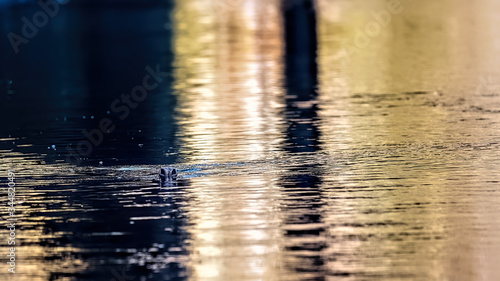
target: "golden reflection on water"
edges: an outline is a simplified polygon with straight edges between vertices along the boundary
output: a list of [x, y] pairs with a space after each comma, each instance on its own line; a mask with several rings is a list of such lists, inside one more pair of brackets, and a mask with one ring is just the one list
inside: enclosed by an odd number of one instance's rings
[[[356, 272], [370, 276], [379, 276], [395, 270], [402, 276], [414, 276], [421, 272], [431, 280], [463, 280], [490, 280], [499, 273], [493, 261], [498, 261], [498, 239], [487, 235], [498, 231], [498, 224], [488, 225], [480, 221], [498, 222], [491, 211], [481, 207], [481, 201], [499, 205], [478, 190], [473, 190], [474, 197], [465, 196], [469, 189], [494, 177], [486, 171], [498, 169], [499, 163], [486, 155], [476, 159], [473, 151], [460, 149], [465, 146], [478, 147], [493, 140], [492, 129], [498, 127], [499, 115], [489, 115], [489, 126], [457, 120], [477, 118], [474, 112], [462, 113], [473, 104], [498, 105], [498, 99], [488, 99], [484, 91], [476, 91], [486, 76], [498, 72], [494, 68], [498, 61], [498, 20], [494, 15], [500, 4], [494, 1], [459, 2], [455, 1], [400, 1], [403, 11], [391, 15], [391, 21], [364, 47], [354, 46], [357, 32], [373, 19], [372, 13], [385, 9], [390, 1], [335, 1], [319, 0], [319, 48], [318, 52], [321, 148], [339, 161], [357, 160], [350, 169], [332, 168], [336, 172], [325, 175], [324, 206], [319, 209], [328, 227], [327, 236], [286, 238], [274, 228], [280, 220], [275, 199], [283, 197], [274, 176], [254, 174], [249, 182], [236, 178], [228, 185], [221, 177], [209, 177], [193, 182], [191, 214], [191, 266], [194, 277], [218, 280], [255, 279], [271, 280], [287, 274], [298, 277], [285, 268], [302, 261], [285, 255], [284, 246], [314, 243], [328, 243], [319, 255], [326, 259], [322, 270], [335, 273]], [[275, 2], [246, 1], [220, 13], [207, 12], [212, 8], [205, 1], [178, 1], [175, 16], [175, 76], [179, 102], [178, 116], [181, 129], [180, 136], [186, 161], [194, 163], [224, 163], [280, 157], [285, 155], [279, 148], [284, 133], [282, 76], [283, 70], [282, 53], [283, 45], [279, 11]], [[241, 186], [249, 190], [226, 191], [229, 186]], [[344, 187], [357, 196], [336, 190], [338, 185]], [[359, 228], [359, 222], [380, 227]], [[357, 48], [346, 57], [345, 47]], [[241, 222], [248, 222], [250, 229], [241, 227]], [[301, 225], [284, 225], [291, 229]], [[443, 239], [446, 234], [454, 239]]]
[[[199, 180], [193, 183], [196, 189], [193, 195], [196, 205], [190, 207], [190, 228], [188, 232], [192, 233], [190, 248], [190, 259], [191, 275], [194, 279], [233, 280], [275, 280], [279, 276], [276, 267], [280, 260], [280, 231], [278, 227], [279, 215], [275, 209], [276, 201], [278, 194], [275, 186], [268, 183], [273, 180], [268, 177], [256, 177], [251, 181], [231, 181], [230, 185], [224, 184], [218, 179]], [[244, 187], [239, 190], [227, 191], [234, 184]], [[252, 195], [248, 196], [249, 191]]]
[[[498, 232], [498, 218], [494, 224], [486, 227], [483, 218], [491, 218], [492, 212], [481, 207], [483, 201], [498, 206], [498, 202], [492, 203], [487, 192], [475, 191], [475, 199], [463, 195], [478, 184], [488, 190], [493, 185], [484, 183], [495, 177], [484, 170], [497, 170], [499, 162], [487, 156], [477, 158], [468, 151], [460, 151], [459, 146], [480, 146], [487, 142], [496, 143], [491, 132], [499, 129], [499, 114], [488, 116], [488, 125], [465, 121], [480, 117], [473, 113], [465, 113], [472, 104], [498, 109], [498, 99], [490, 96], [493, 89], [481, 84], [485, 77], [499, 73], [495, 68], [500, 60], [498, 19], [492, 14], [500, 8], [498, 1], [477, 1], [473, 3], [462, 1], [400, 1], [404, 11], [393, 15], [389, 24], [381, 28], [380, 35], [369, 39], [369, 43], [362, 47], [354, 47], [356, 33], [374, 18], [371, 12], [386, 9], [388, 1], [361, 1], [335, 1], [319, 0], [321, 19], [319, 24], [320, 40], [319, 58], [322, 117], [325, 121], [321, 128], [324, 148], [329, 151], [343, 151], [354, 156], [361, 147], [379, 148], [378, 155], [358, 155], [355, 172], [332, 176], [325, 179], [353, 189], [360, 196], [374, 196], [373, 192], [356, 190], [355, 179], [369, 179], [366, 184], [367, 191], [388, 189], [361, 203], [351, 200], [340, 200], [326, 212], [329, 224], [348, 224], [375, 219], [419, 225], [424, 222], [429, 231], [423, 239], [433, 242], [422, 243], [417, 240], [394, 244], [410, 248], [414, 259], [410, 262], [397, 257], [377, 257], [377, 253], [388, 241], [373, 240], [365, 243], [358, 240], [348, 241], [340, 246], [347, 252], [362, 255], [361, 263], [354, 264], [348, 259], [339, 259], [329, 265], [331, 269], [349, 268], [359, 271], [369, 269], [379, 273], [385, 272], [390, 268], [411, 272], [418, 268], [432, 280], [494, 280], [500, 273], [491, 262], [500, 259], [498, 239], [488, 235], [489, 231]], [[443, 206], [435, 209], [420, 208], [402, 213], [390, 212], [378, 216], [370, 213], [380, 209], [409, 208], [404, 204], [415, 201], [432, 206]], [[353, 226], [329, 229], [336, 235], [347, 235], [358, 230]], [[438, 107], [422, 107], [426, 102], [444, 100]], [[393, 192], [393, 186], [410, 187], [404, 192]], [[380, 229], [378, 233], [364, 233], [371, 235], [386, 236], [385, 229]], [[477, 241], [480, 236], [485, 244], [495, 244], [494, 250]], [[402, 92], [429, 91], [421, 96]], [[443, 198], [451, 198], [453, 205], [443, 205]], [[349, 47], [356, 49], [347, 56], [342, 51]], [[442, 232], [454, 238], [442, 241]], [[385, 161], [370, 161], [369, 157], [380, 157]], [[432, 148], [440, 146], [449, 151], [436, 151]], [[404, 151], [397, 149], [391, 154], [392, 147], [405, 147]], [[334, 192], [328, 196], [339, 196], [344, 193]], [[470, 214], [465, 217], [456, 210]], [[347, 216], [344, 210], [351, 210]]]
[[[7, 238], [3, 250], [6, 254], [10, 247], [15, 246], [16, 262], [15, 274], [7, 273], [7, 267], [4, 267], [5, 271], [0, 274], [1, 280], [24, 280], [41, 281], [50, 280], [53, 273], [58, 272], [71, 275], [76, 272], [84, 271], [89, 267], [88, 263], [79, 257], [75, 256], [75, 253], [81, 253], [82, 249], [76, 247], [58, 246], [58, 241], [51, 245], [40, 245], [40, 241], [44, 239], [51, 239], [55, 241], [71, 233], [47, 231], [46, 225], [54, 221], [72, 221], [59, 214], [61, 210], [41, 210], [33, 206], [47, 206], [61, 204], [66, 207], [63, 212], [74, 212], [79, 210], [74, 207], [69, 207], [65, 196], [61, 196], [58, 190], [47, 193], [35, 191], [32, 182], [27, 179], [36, 180], [37, 185], [67, 185], [63, 179], [44, 179], [47, 174], [54, 175], [66, 171], [65, 175], [68, 176], [66, 164], [52, 164], [48, 166], [38, 154], [27, 154], [9, 151], [8, 158], [3, 158], [0, 167], [0, 173], [6, 176], [8, 169], [15, 173], [15, 213], [16, 225], [15, 238], [16, 244], [7, 246]], [[7, 193], [0, 200], [1, 206], [8, 206]], [[9, 231], [2, 227], [0, 237], [9, 237]], [[9, 214], [5, 208], [5, 213], [1, 216], [3, 220], [7, 221]], [[55, 255], [58, 259], [52, 260]]]
[[179, 108], [179, 122], [186, 159], [194, 161], [236, 161], [261, 159], [273, 153], [272, 146], [278, 141], [281, 129], [278, 112], [282, 106], [279, 99], [282, 94], [280, 82], [282, 71], [281, 60], [282, 46], [279, 16], [276, 4], [271, 1], [241, 1], [241, 6], [218, 13], [207, 13], [212, 7], [204, 1], [184, 1], [178, 5], [175, 13], [176, 23], [175, 49], [176, 55], [175, 68], [176, 88], [178, 92]]
[[[181, 154], [187, 162], [208, 164], [215, 163], [219, 164], [268, 159], [279, 157], [280, 153], [275, 148], [280, 141], [283, 129], [282, 118], [279, 113], [283, 106], [280, 100], [283, 95], [281, 81], [283, 70], [281, 61], [283, 45], [281, 35], [279, 10], [276, 1], [240, 1], [235, 7], [211, 12], [210, 1], [194, 1], [178, 1], [175, 13], [175, 74], [179, 105], [178, 112], [182, 147]], [[272, 176], [257, 173], [250, 178], [231, 177], [229, 185], [223, 177], [205, 177], [201, 180], [194, 180], [192, 193], [194, 205], [190, 206], [190, 265], [192, 277], [196, 279], [219, 280], [276, 280], [279, 276], [276, 266], [279, 262], [280, 244], [279, 215], [276, 211], [277, 186], [273, 183], [276, 179]], [[237, 171], [240, 167], [236, 165], [228, 168]]]
[[[338, 1], [318, 0], [321, 19], [318, 26], [320, 34], [320, 64], [322, 84], [332, 84], [344, 87], [341, 92], [357, 93], [362, 92], [381, 93], [417, 90], [446, 90], [469, 93], [470, 87], [474, 90], [482, 75], [489, 71], [493, 72], [498, 64], [498, 37], [497, 20], [491, 11], [497, 11], [499, 3], [491, 0], [477, 1], [471, 4], [464, 1], [388, 1], [384, 0], [370, 1], [359, 0], [353, 1]], [[356, 40], [360, 31], [366, 35], [366, 25], [373, 21], [377, 22], [375, 15], [384, 10], [393, 2], [400, 3], [400, 13], [390, 13], [390, 20], [386, 26], [381, 25], [380, 31], [374, 36], [364, 36], [365, 40]], [[342, 50], [347, 50], [350, 55], [346, 56]], [[462, 80], [460, 85], [451, 82]]]

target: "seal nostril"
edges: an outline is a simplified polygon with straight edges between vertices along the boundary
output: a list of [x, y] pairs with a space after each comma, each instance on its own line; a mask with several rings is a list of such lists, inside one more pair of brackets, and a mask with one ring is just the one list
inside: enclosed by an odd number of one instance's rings
[[161, 180], [165, 180], [167, 178], [167, 174], [165, 168], [160, 168], [159, 176]]

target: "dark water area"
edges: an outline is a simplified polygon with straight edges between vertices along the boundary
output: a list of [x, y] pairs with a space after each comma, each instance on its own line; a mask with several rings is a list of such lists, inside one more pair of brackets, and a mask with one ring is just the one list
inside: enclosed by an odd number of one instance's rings
[[[2, 95], [2, 102], [6, 109], [2, 111], [2, 120], [12, 120], [2, 127], [3, 133], [14, 138], [25, 137], [28, 143], [34, 145], [28, 151], [47, 154], [44, 161], [68, 160], [66, 154], [76, 154], [79, 159], [69, 159], [73, 162], [87, 161], [96, 165], [95, 159], [112, 159], [113, 164], [160, 164], [158, 160], [152, 160], [157, 150], [172, 147], [175, 124], [172, 117], [175, 99], [171, 89], [172, 80], [172, 31], [169, 12], [173, 5], [121, 5], [117, 8], [106, 5], [80, 5], [60, 6], [61, 11], [48, 22], [29, 43], [19, 45], [19, 54], [13, 54], [13, 48], [7, 46], [8, 64], [4, 64], [5, 80], [11, 82], [11, 95]], [[167, 73], [171, 77], [160, 77], [147, 82], [152, 85], [157, 85], [140, 104], [131, 100], [129, 104], [122, 94], [130, 98], [131, 90], [143, 84], [143, 78], [149, 73], [146, 67], [155, 72]], [[10, 16], [9, 30], [22, 31], [23, 22], [16, 19], [36, 13], [38, 6], [16, 6], [4, 12]], [[109, 118], [115, 128], [112, 137], [108, 137], [107, 130], [97, 133], [104, 118]], [[91, 147], [84, 145], [78, 150], [77, 144], [85, 137], [81, 131], [85, 129], [94, 141]], [[139, 149], [138, 144], [154, 138], [149, 149]], [[129, 152], [118, 157], [116, 150]], [[57, 150], [47, 151], [54, 144]], [[23, 146], [23, 139], [16, 143]], [[116, 99], [116, 103], [113, 111], [112, 105]]]
[[[500, 275], [500, 190], [500, 104], [498, 4], [494, 0], [466, 1], [357, 1], [174, 0], [170, 1], [66, 1], [28, 41], [13, 48], [8, 34], [23, 35], [24, 22], [42, 9], [38, 4], [0, 4], [0, 175], [1, 181], [0, 280], [396, 280], [497, 280]], [[160, 186], [156, 177], [160, 166], [173, 166], [180, 172], [179, 180]], [[15, 232], [15, 274], [8, 271], [10, 224], [11, 217], [17, 218]], [[9, 213], [8, 181], [15, 182], [14, 216]], [[16, 177], [9, 181], [9, 170]]]

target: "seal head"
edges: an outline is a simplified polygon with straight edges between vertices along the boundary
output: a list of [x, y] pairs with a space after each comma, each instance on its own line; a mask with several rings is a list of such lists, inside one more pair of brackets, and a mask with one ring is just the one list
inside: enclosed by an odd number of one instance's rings
[[164, 168], [160, 168], [159, 175], [160, 181], [162, 182], [175, 181], [177, 178], [177, 170], [174, 168], [170, 167], [166, 167]]

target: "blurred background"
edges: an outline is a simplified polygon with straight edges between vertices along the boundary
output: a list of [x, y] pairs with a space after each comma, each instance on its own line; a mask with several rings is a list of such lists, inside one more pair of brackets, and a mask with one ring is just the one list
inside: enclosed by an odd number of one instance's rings
[[[498, 67], [500, 60], [500, 3], [494, 0], [465, 1], [355, 0], [64, 0], [0, 0], [0, 175], [2, 183], [0, 240], [8, 241], [7, 170], [16, 173], [16, 274], [9, 273], [5, 261], [0, 270], [2, 280], [473, 280], [497, 280], [500, 275], [500, 196], [499, 192], [500, 82]], [[183, 178], [170, 186], [161, 188], [152, 181], [159, 166], [177, 167]], [[10, 247], [2, 242], [1, 253], [7, 255]]]

